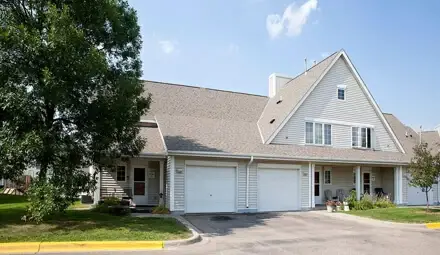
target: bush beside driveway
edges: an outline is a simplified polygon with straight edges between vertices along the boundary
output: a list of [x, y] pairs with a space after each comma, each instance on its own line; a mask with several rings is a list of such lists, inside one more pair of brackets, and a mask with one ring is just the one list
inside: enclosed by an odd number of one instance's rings
[[111, 241], [115, 240], [122, 241], [128, 240], [135, 241], [139, 240], [148, 241], [183, 239], [190, 237], [191, 233], [187, 228], [172, 218], [155, 218], [153, 217], [143, 218], [124, 216], [123, 217], [93, 212], [88, 210], [67, 210], [65, 214], [54, 216], [40, 224], [28, 223], [22, 222], [21, 217], [25, 214], [27, 202], [26, 198], [22, 196], [0, 195], [0, 242], [37, 242], [86, 241]]

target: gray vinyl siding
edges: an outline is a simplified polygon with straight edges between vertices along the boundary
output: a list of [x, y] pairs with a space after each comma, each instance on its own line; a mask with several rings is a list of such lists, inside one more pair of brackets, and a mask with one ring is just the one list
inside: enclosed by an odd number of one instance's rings
[[[177, 211], [184, 211], [185, 209], [185, 159], [176, 157], [175, 160], [174, 181], [174, 210]], [[178, 169], [184, 170], [178, 173], [176, 170]]]
[[389, 194], [390, 196], [390, 200], [393, 201], [394, 201], [394, 169], [392, 168], [381, 168], [381, 173], [382, 179], [381, 177], [382, 183], [382, 187], [385, 193]]
[[[321, 168], [322, 170], [321, 175], [322, 191], [322, 195], [323, 203], [325, 203], [325, 191], [330, 189], [332, 196], [337, 196], [336, 191], [342, 188], [347, 196], [354, 187], [353, 180], [353, 167], [335, 166], [326, 166]], [[324, 169], [328, 169], [326, 168], [331, 168], [331, 184], [324, 184]], [[317, 166], [315, 169], [319, 169]], [[316, 200], [315, 203], [319, 203]]]
[[258, 185], [257, 168], [257, 164], [253, 163], [250, 167], [249, 172], [249, 208], [246, 207], [246, 181], [247, 161], [238, 161], [238, 188], [237, 186], [238, 193], [238, 199], [237, 203], [238, 207], [237, 210], [253, 209], [257, 209], [257, 201]]
[[174, 160], [174, 157], [170, 156], [167, 157], [165, 176], [165, 203], [166, 207], [170, 209], [170, 183], [170, 174], [172, 170], [171, 168], [171, 164]]
[[300, 177], [300, 181], [301, 189], [300, 187], [301, 199], [301, 208], [304, 209], [309, 209], [311, 200], [310, 196], [310, 191], [309, 172], [309, 165], [307, 164], [303, 164], [302, 166], [301, 164]]
[[409, 177], [410, 175], [405, 167], [401, 170], [403, 171], [402, 176], [402, 202], [403, 204], [407, 204], [408, 202], [408, 193]]
[[147, 173], [154, 172], [154, 178], [150, 178], [149, 174], [148, 176], [147, 174], [148, 182], [147, 189], [148, 201], [148, 205], [159, 205], [159, 201], [160, 197], [159, 192], [160, 194], [160, 169], [155, 169], [149, 168]]
[[116, 181], [116, 171], [112, 172], [111, 172], [107, 170], [102, 170], [101, 175], [101, 185], [100, 189], [101, 193], [101, 200], [102, 198], [111, 197], [118, 197], [120, 198], [129, 195], [126, 193], [130, 193], [126, 190], [132, 188], [128, 181], [122, 182], [120, 182]]
[[434, 184], [433, 187], [433, 202], [437, 204], [438, 202], [438, 197], [439, 199], [438, 194], [438, 186], [440, 185]]
[[[398, 150], [391, 136], [370, 102], [348, 67], [347, 63], [343, 59], [339, 59], [299, 108], [296, 112], [276, 136], [272, 143], [279, 144], [305, 144], [305, 118], [320, 119], [374, 125], [375, 149], [377, 150], [398, 152]], [[342, 148], [351, 148], [351, 126], [332, 124], [332, 137], [333, 147]], [[337, 99], [337, 85], [346, 85], [346, 100], [344, 101]]]

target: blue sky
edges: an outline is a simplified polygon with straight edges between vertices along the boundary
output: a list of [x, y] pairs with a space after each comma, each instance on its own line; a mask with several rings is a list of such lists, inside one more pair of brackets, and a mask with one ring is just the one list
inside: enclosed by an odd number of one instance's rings
[[296, 1], [274, 0], [128, 0], [137, 11], [143, 39], [142, 55], [144, 79], [192, 85], [264, 95], [268, 94], [268, 76], [273, 72], [294, 75], [304, 71], [304, 59], [320, 61], [327, 55], [342, 48], [346, 51], [383, 111], [393, 113], [406, 124], [416, 128], [423, 124], [425, 130], [440, 124], [440, 77], [440, 1], [400, 1], [302, 0]]

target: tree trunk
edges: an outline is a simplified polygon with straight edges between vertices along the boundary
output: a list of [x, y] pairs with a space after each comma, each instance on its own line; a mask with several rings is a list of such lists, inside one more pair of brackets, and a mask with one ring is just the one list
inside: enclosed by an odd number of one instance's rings
[[427, 202], [426, 207], [426, 212], [428, 212], [429, 208], [429, 202], [428, 191], [429, 193], [428, 189], [425, 189], [426, 201]]

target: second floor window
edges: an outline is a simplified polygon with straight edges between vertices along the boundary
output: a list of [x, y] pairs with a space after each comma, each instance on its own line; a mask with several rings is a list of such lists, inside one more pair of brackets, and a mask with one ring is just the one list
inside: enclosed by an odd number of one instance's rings
[[352, 127], [352, 147], [359, 148], [363, 148], [367, 149], [372, 148], [372, 140], [373, 142], [372, 135], [372, 130], [371, 128], [361, 127]]
[[305, 131], [305, 138], [306, 144], [327, 145], [331, 145], [332, 143], [332, 129], [330, 124], [326, 124], [310, 122], [306, 122]]

